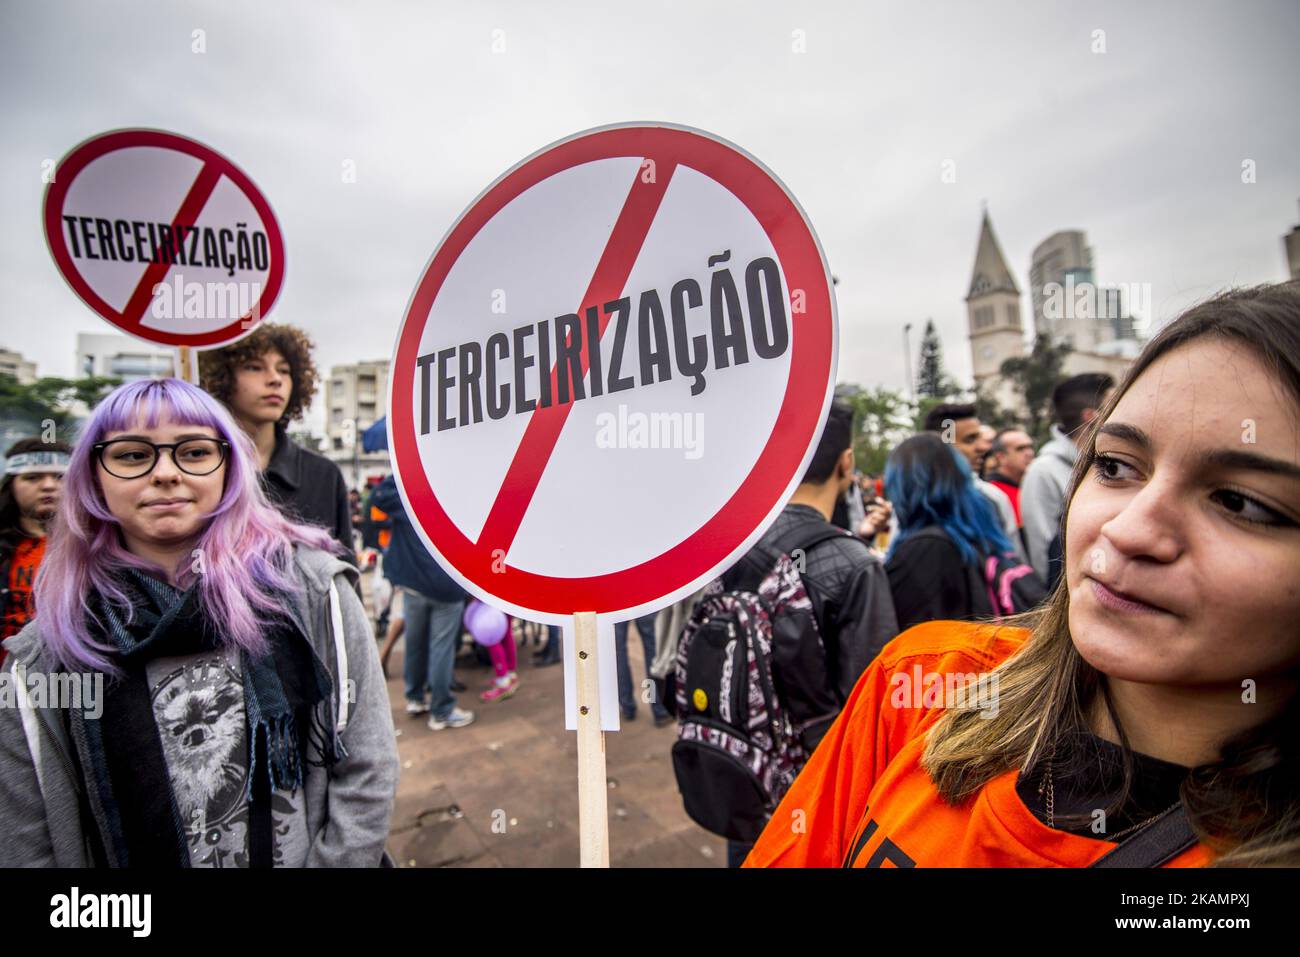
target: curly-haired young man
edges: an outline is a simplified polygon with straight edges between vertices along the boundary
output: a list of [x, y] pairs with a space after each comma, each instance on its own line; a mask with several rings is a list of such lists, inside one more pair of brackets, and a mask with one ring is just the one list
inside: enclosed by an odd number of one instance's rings
[[311, 356], [312, 342], [302, 330], [283, 324], [262, 323], [248, 336], [227, 347], [199, 353], [201, 386], [225, 405], [256, 445], [264, 490], [277, 506], [297, 519], [322, 525], [347, 549], [344, 558], [355, 563], [348, 490], [339, 467], [325, 457], [297, 445], [285, 434], [288, 422], [302, 418], [316, 391], [318, 374]]

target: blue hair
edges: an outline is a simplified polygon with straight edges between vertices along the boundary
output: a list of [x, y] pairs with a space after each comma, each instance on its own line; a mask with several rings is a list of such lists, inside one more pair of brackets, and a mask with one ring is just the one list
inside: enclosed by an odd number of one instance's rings
[[883, 488], [898, 520], [898, 531], [891, 542], [888, 554], [892, 556], [898, 545], [927, 526], [940, 526], [953, 541], [965, 562], [976, 564], [986, 555], [1012, 553], [1015, 548], [1001, 528], [996, 511], [975, 485], [968, 465], [957, 450], [933, 433], [923, 433], [905, 440], [888, 457]]

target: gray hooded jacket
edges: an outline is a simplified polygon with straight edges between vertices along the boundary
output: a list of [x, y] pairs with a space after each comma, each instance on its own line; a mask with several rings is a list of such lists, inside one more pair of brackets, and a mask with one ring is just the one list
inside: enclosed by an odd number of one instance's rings
[[1045, 583], [1048, 579], [1048, 548], [1060, 529], [1065, 492], [1077, 455], [1075, 443], [1058, 426], [1052, 425], [1051, 430], [1052, 439], [1044, 445], [1030, 465], [1021, 481], [1020, 498], [1021, 515], [1031, 566]]
[[[307, 765], [304, 770], [305, 811], [311, 840], [305, 859], [289, 863], [296, 866], [380, 866], [395, 796], [399, 767], [389, 700], [369, 621], [354, 587], [358, 574], [354, 567], [319, 549], [295, 547], [295, 570], [303, 589], [293, 607], [316, 656], [325, 664], [333, 680], [335, 710], [347, 756], [330, 768]], [[0, 866], [81, 867], [94, 864], [82, 824], [79, 798], [84, 785], [73, 768], [73, 744], [58, 709], [40, 706], [25, 694], [32, 678], [60, 672], [44, 650], [39, 616], [4, 644], [9, 652], [0, 680], [8, 684], [4, 701], [11, 701], [17, 688], [18, 707], [0, 707]], [[100, 811], [91, 807], [91, 816], [98, 822]], [[80, 766], [88, 766], [85, 754], [80, 756]]]

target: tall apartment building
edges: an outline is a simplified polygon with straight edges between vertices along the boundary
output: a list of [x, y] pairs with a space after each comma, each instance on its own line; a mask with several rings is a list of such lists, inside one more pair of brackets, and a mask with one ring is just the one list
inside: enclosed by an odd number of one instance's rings
[[[1071, 341], [1077, 334], [1071, 319], [1050, 315], [1051, 291], [1048, 287], [1053, 283], [1074, 288], [1092, 286], [1094, 282], [1092, 251], [1087, 245], [1085, 232], [1078, 230], [1067, 230], [1054, 233], [1036, 247], [1032, 254], [1030, 270], [1030, 295], [1036, 335], [1046, 333], [1054, 339]], [[1091, 314], [1096, 315], [1095, 300], [1088, 307]]]
[[0, 374], [12, 376], [22, 385], [30, 385], [36, 381], [36, 364], [24, 358], [21, 353], [5, 349], [0, 349]]
[[361, 447], [361, 433], [386, 414], [389, 360], [374, 360], [332, 367], [325, 386], [327, 448], [324, 454], [338, 464], [350, 488], [360, 488], [370, 477], [386, 475], [391, 469], [388, 452], [364, 453]]
[[[1054, 341], [1068, 343], [1077, 351], [1135, 355], [1141, 346], [1132, 313], [1133, 303], [1124, 301], [1124, 286], [1104, 286], [1099, 284], [1092, 250], [1082, 229], [1055, 232], [1036, 247], [1031, 257], [1030, 290], [1036, 334], [1048, 334]], [[1141, 292], [1141, 288], [1130, 284], [1129, 292]]]
[[1290, 280], [1300, 280], [1300, 225], [1296, 225], [1287, 235], [1283, 237], [1283, 240]]
[[[30, 437], [38, 433], [40, 424], [29, 413], [6, 404], [0, 404], [0, 454], [19, 439]], [[12, 376], [22, 385], [30, 385], [36, 381], [36, 364], [26, 359], [18, 352], [0, 348], [0, 375]]]

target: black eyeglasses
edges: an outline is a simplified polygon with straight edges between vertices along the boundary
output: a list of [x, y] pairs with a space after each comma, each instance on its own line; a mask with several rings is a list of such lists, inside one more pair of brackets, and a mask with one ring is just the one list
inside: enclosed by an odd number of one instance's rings
[[197, 477], [214, 473], [225, 461], [230, 445], [224, 439], [196, 438], [177, 443], [159, 444], [137, 439], [118, 439], [94, 444], [92, 448], [101, 466], [113, 476], [125, 479], [139, 478], [150, 474], [155, 467], [163, 449], [170, 450], [174, 464], [183, 472]]

